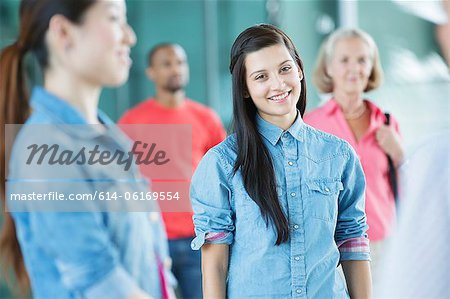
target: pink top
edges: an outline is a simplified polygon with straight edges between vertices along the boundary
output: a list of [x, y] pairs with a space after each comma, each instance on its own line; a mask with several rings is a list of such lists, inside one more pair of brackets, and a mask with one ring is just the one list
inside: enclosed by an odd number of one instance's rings
[[[371, 112], [369, 128], [359, 141], [357, 142], [340, 108], [333, 98], [324, 105], [308, 113], [304, 117], [304, 121], [310, 125], [318, 129], [334, 135], [347, 141], [355, 150], [360, 159], [366, 178], [366, 205], [367, 222], [369, 226], [368, 235], [370, 240], [376, 241], [385, 239], [389, 234], [395, 219], [395, 203], [394, 198], [389, 180], [389, 169], [386, 154], [378, 144], [375, 135], [378, 128], [384, 124], [385, 120], [385, 116], [383, 111], [371, 102], [366, 100], [367, 105]], [[399, 128], [398, 123], [395, 118], [391, 117], [391, 127], [392, 125], [399, 134]]]
[[161, 298], [164, 299], [169, 299], [169, 293], [167, 288], [167, 284], [165, 276], [165, 271], [164, 266], [158, 255], [156, 255], [157, 257], [158, 269], [160, 281], [161, 289]]

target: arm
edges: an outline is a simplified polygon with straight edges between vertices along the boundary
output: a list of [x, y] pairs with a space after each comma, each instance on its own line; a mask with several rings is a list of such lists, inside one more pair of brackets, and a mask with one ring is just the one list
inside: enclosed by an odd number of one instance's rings
[[364, 175], [360, 163], [351, 147], [347, 145], [348, 155], [348, 159], [342, 175], [342, 182], [344, 186], [344, 190], [339, 194], [339, 211], [337, 224], [335, 234], [335, 238], [340, 254], [340, 259], [346, 279], [347, 285], [351, 298], [371, 298], [371, 277], [369, 264], [370, 256], [369, 242], [366, 232], [368, 227], [366, 223], [365, 204], [365, 182]]
[[194, 212], [193, 220], [195, 226], [196, 238], [192, 241], [191, 246], [193, 250], [202, 249], [203, 296], [208, 299], [226, 298], [226, 280], [228, 271], [229, 257], [229, 245], [233, 243], [235, 226], [234, 228], [233, 212], [230, 204], [231, 192], [231, 188], [228, 181], [228, 175], [231, 168], [229, 165], [224, 163], [224, 157], [213, 149], [206, 154], [200, 163], [196, 170], [192, 180], [190, 194]]
[[342, 264], [343, 271], [346, 279], [348, 291], [349, 291], [350, 298], [354, 299], [365, 298], [372, 298], [372, 291], [371, 284], [372, 284], [370, 268], [369, 261], [363, 261], [349, 260], [347, 261], [343, 261]]
[[45, 249], [46, 253], [54, 258], [63, 283], [67, 290], [74, 293], [82, 294], [84, 298], [113, 298], [122, 299], [126, 298], [141, 299], [150, 299], [139, 287], [134, 279], [125, 269], [120, 262], [119, 251], [113, 243], [102, 223], [101, 213], [75, 212], [73, 213], [34, 213], [30, 220], [34, 229], [33, 233], [40, 246]]
[[226, 282], [228, 271], [228, 262], [229, 246], [226, 244], [205, 244], [202, 248], [202, 256], [203, 294], [203, 298], [208, 299], [226, 299]]

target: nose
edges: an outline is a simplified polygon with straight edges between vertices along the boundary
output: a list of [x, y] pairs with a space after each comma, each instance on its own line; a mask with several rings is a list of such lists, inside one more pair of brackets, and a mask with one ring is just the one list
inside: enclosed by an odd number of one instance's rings
[[277, 74], [273, 76], [271, 82], [271, 86], [273, 90], [284, 90], [284, 89], [286, 85], [282, 77], [278, 74]]
[[123, 31], [124, 29], [124, 42], [131, 47], [133, 47], [136, 43], [137, 40], [136, 35], [134, 31], [130, 25], [126, 23], [124, 26]]
[[355, 62], [350, 62], [348, 66], [350, 71], [354, 72], [358, 72], [360, 68], [360, 64], [358, 62], [354, 61]]

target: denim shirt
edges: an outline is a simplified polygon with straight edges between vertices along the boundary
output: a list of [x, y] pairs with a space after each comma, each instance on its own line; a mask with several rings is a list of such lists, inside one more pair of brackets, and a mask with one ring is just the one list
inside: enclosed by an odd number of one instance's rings
[[[28, 274], [30, 278], [34, 298], [51, 299], [81, 298], [92, 299], [104, 298], [119, 299], [127, 298], [139, 287], [155, 298], [161, 298], [162, 294], [160, 274], [158, 264], [168, 259], [168, 254], [164, 227], [158, 213], [93, 211], [75, 212], [47, 212], [26, 211], [11, 213], [14, 219], [18, 238]], [[100, 181], [108, 181], [108, 190], [114, 192], [121, 188], [131, 191], [148, 191], [148, 184], [141, 178], [136, 166], [127, 172], [112, 165], [105, 166], [99, 173], [97, 168], [83, 165], [72, 165], [61, 171], [55, 170], [48, 165], [40, 168], [39, 172], [30, 173], [31, 167], [25, 168], [21, 152], [26, 145], [37, 140], [60, 145], [65, 149], [78, 148], [82, 146], [89, 148], [99, 144], [112, 150], [116, 149], [129, 150], [128, 140], [118, 129], [99, 132], [88, 126], [84, 118], [70, 105], [40, 87], [34, 89], [31, 100], [32, 113], [16, 138], [10, 159], [7, 192], [18, 188], [13, 182], [44, 178], [55, 178], [60, 179], [59, 183], [52, 185], [51, 180], [37, 185], [35, 192], [52, 192], [52, 186], [72, 192], [81, 190], [94, 192]], [[83, 182], [79, 190], [74, 190], [73, 185], [64, 183], [64, 179], [79, 179]], [[99, 111], [99, 119], [103, 124], [113, 126], [112, 121]], [[54, 124], [51, 131], [36, 132], [39, 125]], [[126, 185], [119, 183], [119, 178], [128, 181]], [[73, 127], [64, 127], [64, 124], [73, 124]], [[75, 125], [84, 125], [81, 129]]]
[[348, 298], [345, 283], [336, 268], [342, 260], [370, 260], [364, 204], [365, 179], [360, 163], [351, 147], [345, 141], [307, 126], [299, 116], [292, 126], [285, 131], [267, 122], [257, 115], [256, 119], [259, 132], [272, 157], [279, 201], [289, 222], [290, 236], [288, 242], [275, 246], [277, 235], [272, 225], [266, 226], [258, 206], [249, 196], [244, 187], [241, 172], [232, 173], [237, 154], [236, 136], [232, 135], [208, 152], [199, 165], [192, 180], [191, 191], [196, 237], [190, 245], [195, 251], [205, 243], [230, 244], [230, 253], [227, 284], [227, 298]]

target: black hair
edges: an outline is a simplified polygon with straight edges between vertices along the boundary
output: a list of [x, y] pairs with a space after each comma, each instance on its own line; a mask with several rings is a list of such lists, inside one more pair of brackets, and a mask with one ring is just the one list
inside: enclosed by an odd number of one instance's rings
[[[233, 115], [233, 130], [236, 134], [238, 149], [237, 158], [234, 167], [234, 172], [241, 171], [245, 189], [252, 199], [259, 207], [267, 225], [271, 221], [277, 232], [276, 246], [289, 240], [289, 226], [287, 218], [283, 211], [279, 201], [276, 189], [276, 182], [272, 159], [270, 154], [257, 130], [256, 121], [257, 109], [252, 100], [244, 99], [247, 92], [245, 63], [246, 55], [267, 47], [280, 44], [285, 46], [303, 74], [303, 64], [293, 43], [289, 37], [277, 27], [267, 24], [259, 24], [246, 29], [236, 38], [231, 50], [230, 71], [232, 75]], [[306, 82], [304, 77], [301, 82], [301, 92], [297, 104], [297, 108], [303, 117], [306, 105]]]
[[158, 52], [160, 49], [172, 47], [182, 47], [175, 43], [163, 42], [165, 43], [160, 43], [151, 48], [148, 53], [147, 58], [147, 65], [150, 66], [152, 65], [154, 56], [155, 56], [156, 52]]

